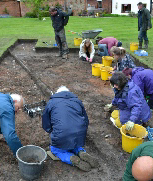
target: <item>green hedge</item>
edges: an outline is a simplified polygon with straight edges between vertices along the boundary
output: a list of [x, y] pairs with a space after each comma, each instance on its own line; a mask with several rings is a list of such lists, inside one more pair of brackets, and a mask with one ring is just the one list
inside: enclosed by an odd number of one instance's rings
[[[25, 15], [25, 17], [30, 18], [38, 18], [37, 14], [34, 12], [27, 12]], [[49, 11], [41, 11], [39, 15], [40, 16], [41, 16], [40, 20], [42, 17], [49, 17], [50, 16]]]

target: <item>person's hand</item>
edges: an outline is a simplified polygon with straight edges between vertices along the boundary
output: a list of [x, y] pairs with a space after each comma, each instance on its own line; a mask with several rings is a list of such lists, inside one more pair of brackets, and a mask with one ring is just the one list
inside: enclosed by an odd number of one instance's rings
[[105, 105], [104, 109], [106, 112], [110, 111], [110, 110], [112, 107], [113, 106], [112, 103], [110, 104]]
[[88, 61], [88, 57], [86, 57], [86, 61]]
[[130, 121], [129, 120], [126, 124], [126, 130], [128, 130], [128, 131], [133, 129], [134, 125], [134, 122]]
[[92, 58], [91, 59], [90, 57], [89, 62], [92, 62]]

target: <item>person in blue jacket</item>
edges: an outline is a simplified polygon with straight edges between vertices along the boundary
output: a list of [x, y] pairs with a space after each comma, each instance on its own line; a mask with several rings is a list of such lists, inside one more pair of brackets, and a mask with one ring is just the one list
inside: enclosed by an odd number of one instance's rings
[[148, 102], [148, 106], [149, 104], [150, 109], [153, 109], [153, 70], [149, 69], [145, 69], [142, 67], [134, 67], [136, 68], [131, 69], [133, 68], [126, 68], [122, 71], [127, 77], [128, 75], [128, 78], [134, 81], [134, 83], [138, 85], [143, 93], [145, 97], [149, 96]]
[[67, 163], [68, 164], [76, 166], [82, 170], [87, 171], [89, 171], [92, 167], [98, 166], [97, 159], [86, 153], [85, 149], [83, 147], [85, 144], [86, 136], [89, 122], [88, 117], [82, 102], [78, 98], [76, 95], [69, 91], [65, 86], [61, 86], [55, 94], [51, 96], [51, 98], [48, 102], [43, 112], [42, 119], [42, 126], [45, 131], [50, 134], [51, 139], [51, 143], [50, 148], [51, 152], [63, 162]]
[[16, 156], [16, 151], [22, 146], [21, 142], [18, 137], [15, 130], [15, 112], [16, 114], [19, 110], [19, 109], [23, 107], [24, 101], [23, 97], [21, 95], [15, 94], [10, 94], [12, 95], [0, 93], [0, 134], [3, 134], [3, 136], [9, 147], [13, 153], [14, 156]]
[[151, 116], [150, 108], [149, 107], [139, 86], [138, 86], [132, 81], [128, 81], [128, 78], [121, 72], [117, 72], [113, 74], [110, 80], [110, 82], [113, 87], [116, 91], [115, 92], [115, 97], [113, 100], [111, 105], [107, 105], [105, 106], [109, 106], [110, 109], [113, 105], [118, 107], [120, 112], [120, 121], [122, 125], [126, 124], [126, 129], [128, 130], [132, 130], [134, 126], [134, 124], [142, 124], [148, 122]]

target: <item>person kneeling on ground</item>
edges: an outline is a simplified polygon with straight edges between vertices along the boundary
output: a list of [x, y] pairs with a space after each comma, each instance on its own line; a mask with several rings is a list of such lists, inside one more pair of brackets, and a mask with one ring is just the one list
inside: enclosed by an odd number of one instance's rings
[[1, 101], [0, 108], [0, 134], [2, 134], [9, 147], [13, 153], [13, 156], [16, 157], [16, 153], [19, 148], [22, 147], [21, 141], [19, 139], [15, 131], [15, 113], [16, 113], [23, 107], [24, 101], [23, 97], [21, 95], [15, 94], [10, 94], [12, 95], [0, 93], [0, 103]]
[[122, 125], [126, 124], [126, 129], [128, 130], [132, 130], [134, 126], [134, 124], [142, 124], [148, 122], [151, 116], [150, 108], [149, 107], [140, 88], [132, 81], [128, 81], [127, 77], [121, 72], [115, 72], [110, 79], [110, 82], [113, 87], [115, 90], [115, 97], [111, 104], [106, 105], [104, 109], [105, 111], [111, 109], [112, 106], [116, 106], [119, 110], [120, 114], [120, 121]]
[[122, 42], [117, 40], [116, 38], [112, 37], [105, 37], [107, 38], [102, 38], [98, 43], [98, 49], [99, 47], [98, 55], [103, 56], [109, 56], [110, 55], [111, 56], [112, 55], [110, 49], [114, 46], [121, 47], [122, 46]]
[[73, 165], [85, 171], [90, 171], [92, 167], [97, 167], [98, 163], [97, 159], [87, 154], [84, 148], [82, 148], [85, 144], [86, 135], [89, 122], [85, 109], [81, 101], [82, 100], [79, 100], [77, 96], [68, 90], [65, 86], [61, 86], [54, 95], [51, 96], [51, 98], [47, 104], [43, 113], [42, 118], [42, 126], [45, 131], [50, 134], [51, 139], [51, 143], [50, 148], [51, 152], [63, 162], [67, 163], [68, 164]]
[[126, 68], [122, 71], [127, 77], [128, 75], [128, 78], [134, 81], [134, 83], [138, 85], [143, 93], [145, 97], [149, 97], [148, 102], [148, 106], [149, 104], [150, 109], [153, 109], [153, 71], [150, 69], [145, 69], [142, 67], [134, 67], [136, 68], [131, 69], [133, 68]]
[[139, 146], [134, 149], [131, 154], [127, 164], [125, 172], [124, 171], [123, 181], [149, 181], [153, 180], [153, 143], [152, 141], [148, 141], [148, 142], [143, 143]]
[[114, 59], [116, 62], [116, 66], [114, 67], [114, 71], [121, 71], [125, 68], [127, 67], [129, 68], [133, 68], [137, 66], [134, 64], [134, 59], [128, 54], [127, 54], [125, 49], [121, 47], [113, 47], [112, 46], [111, 51], [114, 57]]
[[87, 61], [92, 62], [94, 55], [95, 52], [94, 45], [91, 40], [87, 38], [88, 39], [83, 40], [81, 44], [80, 45], [79, 57], [83, 60], [81, 61]]

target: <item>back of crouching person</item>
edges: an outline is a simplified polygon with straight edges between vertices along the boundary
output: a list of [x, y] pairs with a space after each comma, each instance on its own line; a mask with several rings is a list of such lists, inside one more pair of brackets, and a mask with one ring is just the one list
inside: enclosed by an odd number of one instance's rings
[[111, 53], [113, 54], [115, 62], [116, 62], [116, 66], [114, 66], [114, 71], [121, 71], [125, 68], [127, 67], [129, 68], [133, 68], [137, 66], [134, 64], [134, 60], [133, 57], [132, 57], [128, 54], [127, 54], [125, 49], [122, 47], [112, 47], [111, 49]]
[[94, 60], [93, 59], [95, 52], [94, 45], [91, 40], [87, 38], [88, 39], [83, 40], [81, 44], [80, 45], [79, 58], [83, 59], [81, 60], [84, 61], [89, 61], [90, 63]]

